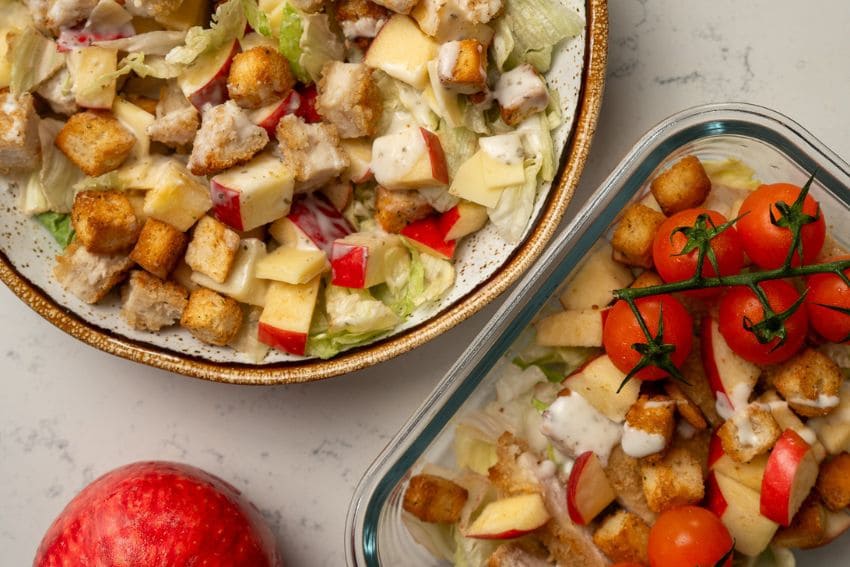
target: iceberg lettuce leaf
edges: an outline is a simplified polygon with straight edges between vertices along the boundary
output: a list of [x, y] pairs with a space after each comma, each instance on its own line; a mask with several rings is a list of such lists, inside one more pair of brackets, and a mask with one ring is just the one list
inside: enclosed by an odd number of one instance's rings
[[109, 40], [94, 41], [91, 45], [133, 53], [141, 53], [147, 56], [157, 55], [165, 56], [173, 49], [183, 44], [187, 35], [187, 31], [174, 31], [156, 30], [121, 38]]
[[288, 3], [282, 7], [282, 13], [279, 28], [279, 50], [288, 60], [294, 74], [299, 81], [303, 83], [310, 83], [310, 77], [301, 64], [302, 48], [300, 44], [303, 33], [302, 14]]
[[302, 20], [303, 32], [299, 41], [301, 52], [299, 59], [299, 64], [314, 83], [320, 79], [323, 66], [329, 61], [340, 61], [344, 59], [345, 53], [344, 44], [338, 34], [331, 29], [327, 14], [318, 13], [304, 15]]
[[267, 37], [272, 37], [273, 35], [270, 23], [267, 14], [260, 9], [256, 0], [242, 0], [243, 9], [248, 23], [253, 30]]
[[247, 19], [243, 7], [242, 0], [227, 0], [216, 8], [209, 29], [196, 26], [189, 29], [186, 35], [185, 44], [174, 48], [166, 56], [166, 62], [172, 64], [190, 65], [203, 53], [219, 48], [227, 42], [236, 39], [240, 39], [244, 35]]
[[65, 56], [57, 50], [55, 42], [44, 36], [33, 27], [29, 26], [15, 38], [12, 46], [11, 61], [10, 91], [13, 95], [18, 96], [34, 89], [43, 82], [55, 74], [65, 63]]
[[51, 212], [64, 213], [70, 212], [75, 194], [72, 188], [85, 175], [54, 144], [55, 137], [64, 125], [64, 122], [50, 118], [45, 118], [39, 122], [39, 137], [42, 157], [39, 178], [44, 196], [49, 203]]
[[[514, 45], [511, 53], [505, 62], [506, 67], [512, 67], [525, 62], [529, 63], [542, 72], [546, 72], [550, 67], [553, 47], [565, 39], [577, 36], [584, 29], [585, 21], [579, 14], [560, 3], [549, 0], [512, 0], [506, 3], [504, 18], [504, 24], [511, 33]], [[502, 37], [499, 41], [506, 42], [506, 38]]]
[[75, 234], [71, 222], [70, 215], [52, 212], [45, 212], [35, 216], [38, 221], [54, 238], [63, 248], [67, 247], [73, 239]]

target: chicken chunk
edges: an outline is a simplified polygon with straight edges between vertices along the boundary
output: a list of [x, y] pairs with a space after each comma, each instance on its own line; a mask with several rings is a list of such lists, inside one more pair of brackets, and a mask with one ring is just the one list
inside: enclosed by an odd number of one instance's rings
[[339, 135], [336, 127], [331, 124], [322, 123], [308, 124], [300, 118], [293, 115], [286, 115], [279, 121], [276, 131], [282, 161], [295, 173], [295, 193], [303, 193], [311, 191], [325, 184], [340, 175], [349, 166], [349, 159], [339, 144]]
[[374, 0], [376, 4], [384, 7], [394, 12], [402, 14], [409, 14], [420, 0]]
[[699, 159], [693, 156], [686, 156], [677, 162], [666, 171], [657, 176], [651, 183], [651, 191], [662, 210], [666, 215], [671, 215], [686, 209], [696, 207], [704, 202], [711, 188], [711, 182]]
[[197, 132], [188, 164], [189, 170], [196, 175], [210, 175], [247, 161], [266, 146], [269, 140], [266, 130], [252, 123], [247, 116], [234, 101], [228, 101], [223, 104], [206, 108], [203, 112], [201, 128]]
[[198, 111], [186, 98], [175, 82], [161, 89], [159, 101], [157, 102], [155, 111], [156, 117], [155, 121], [147, 127], [147, 132], [151, 139], [176, 149], [187, 147], [192, 143], [200, 125], [200, 117]]
[[257, 46], [234, 56], [230, 69], [227, 82], [227, 87], [230, 98], [243, 108], [254, 109], [270, 104], [288, 95], [295, 83], [294, 79], [288, 60], [276, 50], [266, 46]]
[[321, 79], [318, 84], [317, 110], [329, 123], [336, 125], [340, 138], [358, 138], [375, 134], [382, 111], [381, 95], [372, 76], [372, 70], [364, 64], [346, 63], [331, 61], [324, 65]]
[[77, 240], [93, 253], [110, 254], [128, 250], [137, 242], [141, 226], [136, 217], [131, 203], [124, 193], [116, 191], [84, 191], [76, 195], [71, 213], [71, 219], [76, 235]]
[[823, 463], [815, 487], [817, 492], [821, 497], [826, 507], [833, 511], [838, 511], [850, 506], [850, 454], [844, 452]]
[[515, 126], [534, 114], [544, 111], [549, 103], [549, 93], [544, 79], [537, 70], [529, 64], [523, 64], [501, 75], [494, 91], [494, 96], [499, 103], [502, 120], [508, 125]]
[[131, 273], [129, 280], [122, 290], [122, 302], [121, 315], [130, 326], [137, 330], [152, 331], [157, 331], [165, 327], [173, 325], [180, 319], [181, 315], [187, 304], [187, 290], [178, 284], [164, 281], [142, 270], [136, 270]]
[[375, 218], [384, 230], [391, 233], [398, 233], [410, 223], [426, 217], [434, 212], [433, 207], [417, 191], [397, 190], [389, 190], [379, 185], [376, 194], [376, 205]]
[[190, 294], [188, 303], [183, 311], [180, 322], [192, 335], [203, 342], [218, 346], [225, 346], [236, 337], [242, 325], [243, 315], [239, 302], [231, 298], [222, 296], [211, 290], [204, 288], [199, 288]]
[[730, 456], [734, 461], [741, 463], [747, 463], [757, 456], [767, 452], [774, 444], [781, 434], [781, 430], [769, 410], [763, 409], [756, 404], [751, 404], [743, 411], [737, 412], [721, 426], [717, 432], [722, 444], [724, 452]]
[[340, 0], [336, 5], [336, 17], [346, 38], [350, 40], [361, 38], [374, 38], [380, 29], [390, 16], [389, 10], [369, 0]]
[[61, 27], [72, 27], [76, 24], [80, 23], [87, 19], [98, 2], [98, 0], [48, 0], [48, 5], [45, 18], [47, 27], [52, 31], [58, 33]]
[[149, 217], [143, 227], [135, 246], [130, 254], [130, 258], [147, 271], [161, 279], [166, 279], [183, 253], [188, 239], [186, 235], [169, 224]]
[[814, 417], [825, 416], [834, 410], [839, 404], [839, 392], [844, 378], [837, 364], [825, 354], [815, 349], [808, 348], [784, 363], [770, 375], [773, 385], [787, 402], [790, 408], [800, 415], [806, 417]]
[[528, 542], [525, 546], [522, 542], [511, 542], [499, 546], [487, 559], [486, 567], [548, 567], [551, 565], [546, 557], [547, 554], [545, 549], [534, 549]]
[[240, 245], [240, 235], [212, 217], [204, 216], [195, 227], [192, 239], [188, 246], [185, 257], [186, 263], [196, 272], [202, 273], [217, 282], [222, 283], [226, 280], [234, 261]]
[[0, 93], [0, 147], [0, 172], [8, 172], [14, 170], [25, 170], [37, 168], [39, 161], [40, 146], [38, 132], [38, 122], [39, 118], [35, 111], [33, 98], [29, 93], [25, 93], [16, 99], [9, 91]]
[[88, 176], [98, 176], [118, 168], [129, 156], [136, 141], [134, 136], [109, 112], [86, 111], [72, 115], [56, 136], [55, 145], [76, 165]]
[[123, 280], [134, 263], [126, 255], [101, 255], [92, 253], [76, 241], [68, 246], [63, 254], [57, 257], [57, 263], [53, 271], [53, 275], [61, 286], [67, 291], [86, 303], [95, 304], [109, 293], [111, 289]]
[[502, 0], [457, 0], [458, 6], [467, 16], [470, 21], [477, 24], [486, 24], [495, 18], [502, 12], [503, 4]]

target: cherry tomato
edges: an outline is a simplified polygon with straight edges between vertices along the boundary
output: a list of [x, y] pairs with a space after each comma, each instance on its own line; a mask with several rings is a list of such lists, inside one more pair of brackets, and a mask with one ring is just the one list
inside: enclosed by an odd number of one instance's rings
[[[799, 197], [801, 190], [797, 185], [782, 183], [761, 186], [747, 197], [740, 208], [739, 215], [743, 215], [736, 225], [745, 251], [755, 264], [765, 269], [774, 269], [782, 266], [788, 254], [792, 241], [792, 235], [790, 229], [772, 224], [770, 216], [771, 211], [777, 220], [783, 216], [776, 206], [776, 202], [783, 202], [790, 206]], [[808, 194], [803, 203], [802, 211], [805, 215], [818, 216], [816, 221], [804, 225], [801, 234], [804, 264], [812, 263], [822, 247], [825, 240], [826, 227], [823, 215], [819, 213], [819, 204]], [[796, 267], [800, 265], [799, 252], [795, 252], [792, 262]]]
[[[809, 276], [806, 281], [808, 289], [806, 300], [807, 310], [812, 327], [824, 338], [832, 342], [850, 342], [850, 314], [845, 314], [825, 306], [831, 306], [850, 310], [850, 288], [835, 274], [824, 273]], [[828, 258], [826, 262], [850, 259], [850, 255]], [[843, 272], [850, 278], [850, 268]]]
[[[665, 282], [675, 282], [689, 279], [695, 275], [697, 268], [698, 249], [694, 249], [686, 254], [681, 254], [688, 243], [688, 236], [677, 229], [684, 228], [693, 229], [700, 215], [705, 215], [708, 221], [694, 231], [711, 231], [727, 222], [726, 217], [715, 211], [699, 208], [695, 208], [679, 212], [670, 217], [660, 226], [653, 244], [653, 259], [657, 272]], [[743, 249], [737, 231], [734, 227], [730, 227], [710, 239], [710, 247], [716, 259], [721, 276], [737, 274], [744, 265]], [[718, 276], [706, 253], [701, 274], [706, 277]], [[719, 294], [721, 289], [713, 288], [689, 292], [693, 295], [708, 296]]]
[[[690, 353], [692, 343], [692, 318], [680, 302], [670, 295], [661, 295], [637, 299], [635, 303], [651, 334], [656, 337], [663, 310], [663, 342], [676, 347], [669, 357], [678, 369]], [[620, 299], [608, 313], [603, 332], [603, 345], [613, 364], [623, 372], [628, 373], [640, 362], [641, 354], [632, 346], [639, 343], [646, 344], [647, 340], [636, 317], [626, 301]], [[657, 380], [666, 377], [669, 373], [653, 366], [648, 366], [637, 372], [634, 377], [644, 380]]]
[[728, 530], [718, 517], [707, 509], [695, 506], [686, 506], [662, 512], [650, 530], [648, 545], [649, 562], [652, 567], [715, 567], [725, 555], [729, 554], [729, 558], [722, 564], [729, 567], [732, 563], [730, 551], [733, 546], [733, 540]]
[[[802, 345], [806, 335], [808, 324], [806, 311], [801, 305], [784, 323], [787, 337], [784, 343], [777, 347], [780, 338], [774, 338], [765, 344], [761, 344], [754, 333], [746, 329], [744, 324], [756, 325], [764, 320], [764, 310], [755, 293], [749, 287], [737, 286], [730, 289], [721, 297], [719, 305], [719, 330], [731, 349], [745, 359], [757, 364], [774, 364], [786, 360], [796, 353]], [[801, 296], [794, 287], [782, 280], [769, 280], [759, 284], [772, 310], [777, 314], [785, 313]]]

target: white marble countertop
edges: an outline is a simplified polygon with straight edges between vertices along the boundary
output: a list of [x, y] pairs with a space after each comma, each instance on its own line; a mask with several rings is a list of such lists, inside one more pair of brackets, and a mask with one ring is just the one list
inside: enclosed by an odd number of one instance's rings
[[[366, 371], [319, 383], [287, 387], [236, 387], [188, 379], [120, 360], [83, 345], [44, 322], [4, 288], [0, 292], [0, 503], [0, 564], [29, 565], [44, 530], [69, 499], [90, 480], [113, 467], [141, 459], [179, 460], [197, 465], [239, 486], [262, 510], [275, 530], [288, 565], [335, 566], [344, 565], [344, 521], [350, 497], [363, 471], [435, 385], [459, 353], [494, 312], [493, 306], [420, 350]], [[746, 101], [771, 107], [800, 122], [840, 155], [850, 159], [850, 9], [843, 0], [808, 3], [786, 0], [687, 2], [676, 0], [612, 0], [610, 7], [609, 75], [603, 109], [590, 160], [574, 204], [582, 203], [641, 134], [669, 114], [696, 104], [721, 101]]]

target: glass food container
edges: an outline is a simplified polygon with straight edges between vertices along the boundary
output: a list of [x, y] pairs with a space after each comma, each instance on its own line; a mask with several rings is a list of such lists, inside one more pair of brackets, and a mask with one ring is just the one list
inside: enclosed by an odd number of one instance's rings
[[[833, 237], [846, 248], [850, 243], [850, 228], [843, 222], [850, 217], [850, 166], [791, 119], [765, 108], [744, 104], [716, 104], [697, 107], [672, 116], [651, 130], [639, 141], [532, 268], [437, 387], [366, 472], [354, 494], [348, 514], [346, 536], [348, 566], [421, 566], [444, 565], [411, 537], [402, 521], [402, 498], [407, 479], [427, 462], [451, 468], [453, 461], [452, 443], [456, 421], [467, 411], [481, 408], [496, 396], [494, 384], [499, 374], [497, 367], [521, 333], [556, 294], [561, 285], [613, 223], [626, 205], [644, 195], [654, 174], [688, 153], [705, 160], [736, 158], [753, 168], [758, 179], [766, 183], [784, 181], [803, 184], [812, 172], [817, 173], [811, 192], [820, 202]], [[850, 554], [850, 532], [821, 549], [796, 553], [799, 565], [841, 564]]]

